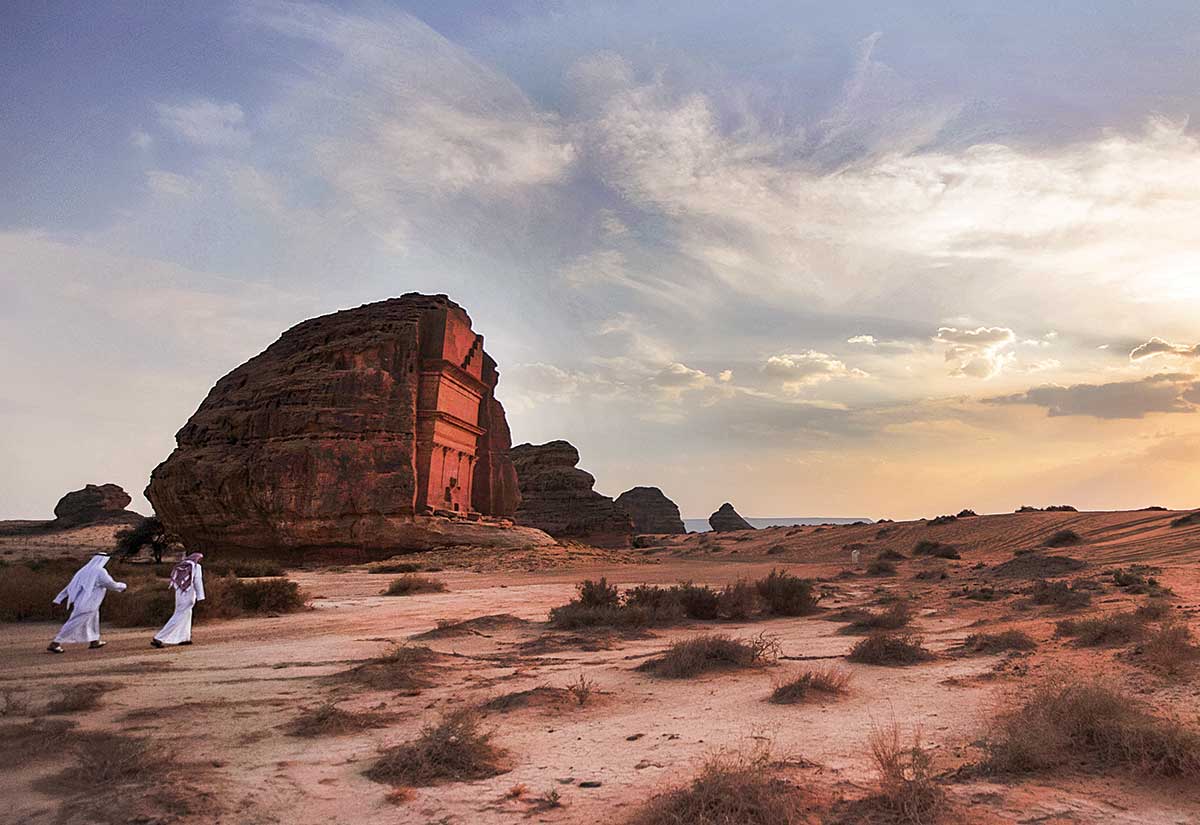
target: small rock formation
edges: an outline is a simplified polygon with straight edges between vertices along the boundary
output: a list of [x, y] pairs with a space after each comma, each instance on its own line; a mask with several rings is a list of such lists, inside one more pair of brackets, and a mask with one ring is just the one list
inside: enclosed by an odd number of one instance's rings
[[177, 449], [154, 470], [146, 493], [163, 522], [191, 547], [219, 546], [265, 552], [333, 548], [374, 552], [452, 544], [523, 546], [554, 543], [540, 531], [515, 529], [498, 520], [512, 516], [518, 502], [514, 470], [505, 453], [509, 439], [503, 408], [493, 395], [499, 375], [467, 313], [445, 295], [410, 294], [304, 321], [286, 332], [266, 350], [223, 377], [177, 435]]
[[629, 546], [633, 531], [633, 521], [629, 514], [611, 499], [593, 490], [595, 479], [591, 474], [576, 467], [581, 457], [575, 447], [566, 441], [557, 440], [540, 445], [522, 444], [512, 448], [509, 454], [519, 479], [521, 502], [515, 517], [518, 524], [537, 528], [557, 538], [570, 538], [598, 546], [613, 547]]
[[55, 519], [49, 526], [55, 528], [75, 527], [107, 521], [140, 519], [141, 516], [126, 509], [133, 499], [118, 485], [109, 483], [100, 485], [88, 484], [82, 489], [70, 492], [63, 496], [54, 508]]
[[639, 534], [685, 534], [686, 530], [677, 506], [658, 487], [635, 487], [620, 494], [615, 501], [616, 505], [629, 513], [633, 520], [634, 531]]
[[715, 532], [724, 532], [756, 529], [739, 515], [730, 503], [726, 502], [715, 512], [709, 518], [710, 527]]

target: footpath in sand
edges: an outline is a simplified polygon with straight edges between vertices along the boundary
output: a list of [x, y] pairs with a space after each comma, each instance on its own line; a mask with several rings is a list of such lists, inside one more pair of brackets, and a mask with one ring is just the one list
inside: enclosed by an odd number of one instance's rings
[[[1146, 598], [1104, 584], [1114, 566], [1154, 565], [1178, 617], [1194, 621], [1200, 599], [1200, 528], [1169, 526], [1177, 512], [1039, 513], [963, 519], [939, 526], [915, 523], [826, 528], [776, 528], [748, 533], [663, 538], [661, 545], [624, 554], [584, 551], [503, 559], [479, 554], [455, 560], [445, 553], [411, 556], [413, 562], [446, 568], [430, 575], [446, 584], [447, 592], [391, 598], [378, 594], [394, 576], [370, 574], [365, 567], [290, 572], [312, 598], [312, 610], [291, 615], [200, 624], [192, 647], [153, 651], [148, 630], [105, 630], [108, 648], [50, 656], [41, 652], [55, 628], [46, 623], [0, 625], [0, 690], [5, 697], [3, 725], [28, 723], [48, 698], [76, 683], [104, 685], [97, 708], [64, 716], [88, 731], [113, 731], [167, 743], [177, 754], [195, 794], [166, 807], [150, 797], [122, 800], [121, 815], [94, 817], [65, 802], [49, 779], [71, 764], [70, 751], [29, 761], [7, 749], [0, 785], [0, 822], [416, 823], [621, 822], [658, 791], [687, 781], [712, 753], [768, 742], [782, 769], [820, 803], [867, 794], [875, 778], [867, 752], [872, 729], [897, 723], [933, 749], [938, 770], [948, 775], [978, 759], [978, 744], [993, 710], [1006, 694], [1044, 675], [1070, 670], [1113, 681], [1187, 720], [1200, 715], [1200, 682], [1163, 679], [1130, 663], [1127, 648], [1078, 648], [1053, 633], [1059, 613], [1023, 603], [1030, 581], [996, 575], [995, 568], [1066, 528], [1080, 533], [1085, 543], [1037, 555], [1070, 556], [1087, 565], [1060, 578], [1097, 580], [1091, 612], [1107, 612], [1144, 603]], [[728, 583], [761, 577], [775, 567], [822, 580], [823, 608], [877, 605], [890, 594], [913, 597], [914, 627], [938, 658], [909, 668], [849, 664], [842, 658], [857, 640], [820, 615], [749, 622], [713, 621], [627, 634], [551, 630], [545, 623], [549, 609], [569, 601], [581, 579], [605, 577], [616, 584]], [[967, 778], [945, 783], [961, 821], [1020, 823], [1200, 823], [1200, 789], [1194, 783], [1141, 780], [1125, 774], [1066, 772], [1007, 782]], [[493, 703], [483, 722], [509, 755], [509, 771], [489, 779], [419, 788], [404, 796], [362, 775], [380, 748], [408, 740], [446, 711], [532, 690], [532, 694]], [[782, 659], [773, 667], [680, 680], [655, 679], [634, 668], [678, 639], [717, 631], [744, 639], [764, 633], [778, 641]], [[439, 654], [428, 674], [429, 686], [403, 692], [374, 690], [336, 676], [398, 644], [423, 644]], [[799, 666], [842, 666], [853, 676], [848, 696], [795, 705], [768, 704], [772, 687]], [[297, 715], [329, 700], [346, 710], [379, 714], [379, 723], [367, 730], [312, 738], [290, 735]], [[865, 563], [886, 548], [908, 555], [923, 538], [953, 544], [962, 560], [899, 560], [894, 577], [849, 570], [849, 550], [858, 548]], [[981, 629], [1023, 629], [1040, 645], [1030, 654], [963, 655], [956, 646]], [[562, 691], [582, 678], [595, 687], [583, 706]], [[944, 568], [947, 579], [914, 580], [915, 573]], [[439, 633], [437, 627], [486, 616], [491, 618]], [[535, 802], [555, 798], [560, 808]]]

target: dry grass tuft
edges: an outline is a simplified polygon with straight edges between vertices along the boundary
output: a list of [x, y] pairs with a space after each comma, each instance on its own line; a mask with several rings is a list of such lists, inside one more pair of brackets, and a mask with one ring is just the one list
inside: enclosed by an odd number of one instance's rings
[[722, 753], [709, 759], [689, 784], [663, 793], [650, 800], [629, 821], [629, 825], [797, 825], [808, 821], [805, 792], [789, 782], [772, 776], [770, 752], [765, 747], [749, 755]]
[[934, 779], [932, 757], [929, 751], [921, 747], [919, 731], [914, 731], [912, 745], [903, 745], [898, 727], [894, 724], [886, 729], [877, 729], [872, 732], [869, 743], [872, 759], [878, 773], [878, 792], [864, 801], [864, 806], [884, 814], [887, 821], [909, 825], [925, 825], [936, 820], [947, 804], [945, 794]]
[[1059, 621], [1056, 625], [1056, 634], [1074, 638], [1077, 645], [1087, 647], [1125, 644], [1143, 637], [1146, 631], [1145, 622], [1134, 612], [1127, 612], [1098, 617]]
[[411, 645], [399, 645], [382, 656], [367, 661], [339, 674], [339, 678], [351, 680], [375, 689], [384, 690], [412, 691], [431, 686], [432, 664], [439, 655], [428, 647]]
[[755, 583], [758, 594], [763, 602], [768, 613], [783, 616], [799, 616], [808, 615], [816, 611], [820, 596], [814, 592], [814, 582], [810, 579], [803, 579], [781, 570], [772, 569], [768, 575]]
[[293, 721], [288, 731], [290, 735], [302, 737], [334, 736], [376, 728], [385, 724], [389, 717], [385, 714], [365, 712], [350, 712], [337, 707], [336, 702], [329, 701], [303, 710]]
[[481, 730], [479, 712], [471, 708], [460, 708], [445, 715], [436, 723], [426, 725], [413, 741], [384, 749], [364, 775], [378, 782], [403, 786], [427, 786], [448, 782], [470, 781], [488, 778], [504, 773], [505, 752], [491, 742], [493, 732]]
[[405, 596], [423, 593], [445, 592], [447, 588], [442, 581], [414, 574], [406, 574], [392, 581], [382, 595], [393, 596]]
[[1140, 663], [1167, 676], [1178, 676], [1191, 671], [1200, 659], [1200, 646], [1196, 645], [1192, 632], [1185, 624], [1172, 622], [1164, 625], [1156, 631], [1152, 632], [1138, 647], [1136, 651]]
[[370, 566], [366, 571], [371, 574], [396, 574], [415, 573], [421, 571], [421, 566], [417, 564], [409, 562], [395, 562], [385, 561]]
[[1091, 602], [1090, 594], [1082, 590], [1077, 586], [1071, 586], [1061, 581], [1049, 582], [1044, 580], [1040, 580], [1035, 582], [1030, 594], [1033, 603], [1040, 606], [1051, 606], [1062, 611], [1077, 610], [1089, 606]]
[[1083, 539], [1075, 530], [1063, 529], [1058, 531], [1051, 536], [1044, 542], [1044, 546], [1050, 548], [1057, 548], [1075, 546], [1083, 543]]
[[896, 574], [897, 570], [896, 566], [892, 562], [877, 558], [868, 563], [866, 570], [866, 575], [883, 577], [886, 576], [892, 576]]
[[830, 667], [820, 670], [810, 670], [796, 673], [775, 687], [768, 701], [775, 704], [796, 704], [811, 698], [813, 693], [819, 693], [828, 696], [842, 695], [848, 692], [852, 674], [840, 668]]
[[1082, 758], [1098, 766], [1163, 777], [1200, 777], [1200, 733], [1177, 720], [1155, 716], [1136, 698], [1113, 688], [1075, 679], [1049, 681], [1034, 688], [1019, 704], [997, 716], [986, 743], [987, 755], [985, 767], [998, 772], [1023, 773], [1046, 771], [1065, 767]]
[[44, 710], [48, 714], [55, 715], [77, 713], [93, 709], [98, 705], [101, 697], [113, 687], [109, 684], [96, 682], [86, 682], [70, 685], [60, 690], [58, 696], [50, 701]]
[[932, 540], [921, 540], [915, 546], [912, 552], [914, 556], [925, 556], [944, 559], [960, 559], [961, 555], [955, 546]]
[[748, 640], [737, 639], [721, 634], [709, 634], [695, 637], [675, 643], [662, 655], [649, 660], [638, 666], [637, 670], [662, 678], [680, 679], [693, 677], [712, 671], [741, 669], [764, 666], [775, 661], [779, 654], [779, 643], [775, 639], [760, 635]]
[[1037, 645], [1036, 641], [1026, 633], [1018, 630], [1009, 630], [994, 634], [986, 633], [969, 635], [963, 642], [963, 648], [969, 652], [977, 654], [993, 654], [1008, 651], [1030, 651], [1036, 649]]
[[854, 645], [847, 657], [848, 661], [865, 664], [888, 666], [906, 666], [930, 661], [936, 657], [924, 647], [920, 637], [910, 633], [901, 634], [884, 632], [874, 632]]
[[598, 693], [595, 682], [581, 673], [575, 681], [569, 684], [566, 689], [575, 701], [580, 707], [585, 706], [590, 700], [594, 694]]
[[901, 601], [893, 604], [883, 611], [876, 613], [868, 611], [864, 611], [839, 632], [845, 634], [860, 634], [883, 630], [896, 630], [908, 625], [912, 618], [912, 611], [909, 603]]

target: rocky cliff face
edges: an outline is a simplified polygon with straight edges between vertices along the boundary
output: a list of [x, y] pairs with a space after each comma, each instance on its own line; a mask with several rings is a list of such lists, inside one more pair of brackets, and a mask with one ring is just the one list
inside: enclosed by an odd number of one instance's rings
[[616, 498], [615, 503], [632, 516], [635, 532], [639, 534], [680, 534], [687, 533], [678, 508], [658, 487], [635, 487], [621, 494]]
[[595, 479], [591, 474], [576, 467], [581, 457], [576, 448], [566, 441], [557, 440], [540, 445], [524, 444], [513, 447], [509, 454], [515, 468], [520, 487], [521, 503], [516, 514], [516, 523], [540, 529], [557, 538], [569, 538], [604, 547], [628, 546], [633, 532], [631, 516], [611, 499], [593, 490]]
[[109, 483], [100, 485], [87, 484], [83, 489], [67, 493], [59, 501], [54, 509], [55, 521], [50, 524], [54, 527], [73, 527], [105, 521], [124, 519], [130, 520], [142, 518], [137, 514], [126, 510], [132, 499], [119, 485]]
[[723, 532], [756, 529], [736, 512], [731, 503], [726, 502], [708, 518], [710, 526], [714, 532]]
[[[177, 436], [177, 449], [153, 473], [146, 494], [165, 524], [191, 546], [223, 546], [263, 551], [304, 548], [350, 548], [382, 550], [423, 546], [431, 531], [414, 528], [414, 519], [436, 511], [465, 519], [476, 500], [485, 515], [506, 516], [514, 512], [513, 469], [501, 450], [508, 435], [503, 410], [492, 395], [498, 375], [463, 309], [446, 297], [413, 294], [305, 321], [284, 333], [277, 342], [221, 379]], [[480, 412], [486, 414], [480, 437]]]

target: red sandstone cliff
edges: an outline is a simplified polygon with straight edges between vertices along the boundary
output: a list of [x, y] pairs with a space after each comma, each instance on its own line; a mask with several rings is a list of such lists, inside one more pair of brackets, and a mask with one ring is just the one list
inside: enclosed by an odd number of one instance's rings
[[[304, 321], [283, 334], [277, 342], [220, 380], [177, 436], [177, 450], [154, 470], [146, 493], [162, 520], [191, 546], [215, 545], [260, 550], [331, 547], [383, 550], [455, 541], [440, 524], [434, 532], [414, 528], [414, 517], [436, 511], [469, 515], [473, 505], [485, 515], [511, 516], [516, 508], [515, 473], [506, 456], [508, 430], [502, 408], [492, 395], [499, 375], [465, 311], [445, 296], [412, 294]], [[517, 544], [544, 543], [532, 532], [515, 538]], [[474, 525], [471, 539], [476, 542], [481, 527]]]
[[577, 467], [580, 457], [575, 447], [566, 441], [556, 440], [541, 445], [523, 444], [513, 447], [509, 454], [519, 479], [522, 499], [516, 515], [519, 524], [538, 528], [557, 538], [570, 538], [598, 546], [614, 547], [629, 546], [634, 527], [630, 515], [610, 498], [592, 490], [595, 480], [591, 474]]

